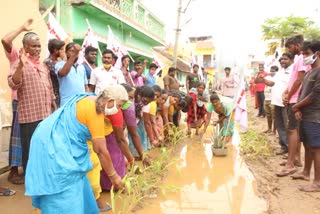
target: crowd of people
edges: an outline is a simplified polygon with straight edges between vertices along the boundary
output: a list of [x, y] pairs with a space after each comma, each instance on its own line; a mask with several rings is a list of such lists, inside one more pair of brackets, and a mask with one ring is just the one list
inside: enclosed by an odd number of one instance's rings
[[[304, 41], [303, 35], [295, 35], [286, 40], [285, 45], [287, 52], [283, 53], [279, 60], [281, 67], [275, 66], [270, 66], [270, 72], [265, 72], [264, 64], [260, 64], [258, 73], [252, 77], [250, 82], [251, 86], [251, 95], [256, 97], [256, 107], [258, 111], [257, 117], [267, 118], [267, 129], [264, 133], [278, 133], [280, 148], [276, 155], [284, 155], [285, 160], [279, 163], [283, 167], [275, 174], [280, 177], [291, 175], [292, 179], [299, 179], [309, 181], [312, 164], [314, 164], [314, 179], [311, 184], [299, 188], [301, 191], [310, 192], [320, 191], [320, 134], [319, 91], [320, 41]], [[302, 171], [298, 172], [298, 167], [302, 167], [301, 154], [301, 141], [303, 144], [305, 153], [304, 156], [304, 167]]]
[[[83, 62], [79, 63], [82, 49], [79, 44], [72, 42], [67, 44], [57, 39], [50, 39], [47, 47], [50, 54], [42, 63], [39, 54], [45, 49], [41, 46], [39, 36], [29, 29], [34, 20], [30, 19], [19, 28], [5, 35], [1, 40], [7, 57], [10, 63], [10, 71], [8, 75], [8, 83], [13, 93], [12, 100], [13, 116], [9, 155], [9, 164], [11, 169], [7, 179], [14, 184], [25, 184], [26, 195], [31, 196], [33, 206], [39, 208], [44, 213], [96, 213], [110, 209], [106, 202], [101, 199], [100, 195], [103, 190], [120, 189], [124, 186], [122, 179], [136, 161], [142, 161], [143, 165], [148, 166], [152, 163], [152, 159], [148, 154], [149, 149], [165, 146], [169, 143], [173, 125], [179, 128], [182, 112], [187, 113], [187, 134], [191, 135], [191, 128], [195, 129], [195, 135], [199, 135], [199, 129], [204, 125], [204, 132], [210, 123], [212, 112], [216, 112], [219, 118], [215, 123], [220, 123], [224, 136], [231, 140], [233, 133], [233, 121], [234, 111], [230, 106], [231, 100], [207, 91], [205, 82], [198, 72], [199, 66], [195, 64], [183, 85], [176, 79], [176, 68], [170, 67], [167, 75], [163, 77], [163, 89], [158, 85], [157, 64], [149, 63], [149, 70], [145, 72], [145, 63], [138, 59], [133, 62], [133, 71], [130, 71], [131, 57], [126, 55], [121, 58], [122, 65], [121, 69], [114, 68], [116, 57], [110, 49], [104, 49], [101, 58], [102, 65], [97, 66], [98, 49], [90, 46], [85, 48]], [[19, 50], [13, 46], [14, 39], [23, 32], [22, 48]], [[13, 195], [15, 191], [8, 188], [0, 188], [1, 195]], [[187, 94], [178, 90], [186, 84]], [[23, 169], [22, 175], [18, 170], [21, 165]], [[222, 126], [230, 123], [229, 128]]]

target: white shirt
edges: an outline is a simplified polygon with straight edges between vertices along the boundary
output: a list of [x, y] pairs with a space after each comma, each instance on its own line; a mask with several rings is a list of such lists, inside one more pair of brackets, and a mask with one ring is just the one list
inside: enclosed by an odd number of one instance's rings
[[288, 67], [289, 68], [283, 69], [285, 68], [280, 69], [273, 78], [272, 82], [273, 81], [275, 83], [271, 91], [271, 104], [274, 105], [282, 107], [284, 107], [282, 99], [282, 95], [287, 88], [293, 68], [293, 64]]
[[95, 92], [97, 95], [106, 88], [106, 87], [123, 83], [125, 83], [125, 79], [121, 70], [119, 70], [112, 66], [108, 72], [103, 66], [100, 66], [91, 71], [90, 81], [89, 84], [94, 85], [95, 85]]
[[[267, 85], [264, 91], [265, 99], [265, 101], [271, 101], [272, 97], [271, 91], [272, 93], [272, 87], [268, 86]], [[269, 75], [265, 77], [265, 79], [270, 81], [274, 82], [274, 78], [275, 76], [273, 77]], [[277, 75], [277, 74], [278, 73], [274, 74]]]

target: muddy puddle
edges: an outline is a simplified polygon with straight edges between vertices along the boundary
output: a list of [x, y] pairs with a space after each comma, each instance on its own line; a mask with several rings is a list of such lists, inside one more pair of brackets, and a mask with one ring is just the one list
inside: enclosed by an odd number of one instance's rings
[[[212, 214], [216, 213], [223, 214], [241, 214], [239, 213], [250, 214], [261, 213], [267, 209], [266, 202], [258, 197], [256, 191], [256, 183], [254, 177], [240, 157], [237, 147], [235, 143], [228, 145], [228, 153], [227, 157], [213, 157], [208, 139], [205, 135], [200, 145], [198, 138], [192, 138], [182, 148], [177, 154], [177, 163], [171, 166], [167, 175], [164, 180], [163, 185], [172, 185], [180, 190], [173, 192], [168, 192], [164, 195], [159, 192], [156, 198], [148, 199], [143, 203], [142, 208], [137, 209], [134, 213], [141, 214]], [[24, 189], [23, 185], [18, 186], [9, 184], [6, 180], [7, 173], [0, 176], [0, 186], [8, 186], [16, 190], [17, 194], [12, 197], [0, 197], [0, 213], [7, 214], [12, 214], [41, 213], [32, 208], [30, 198], [24, 196]], [[105, 192], [101, 194], [106, 201], [110, 202], [110, 194]], [[239, 142], [237, 134], [233, 142]]]
[[[193, 137], [194, 142], [189, 143], [183, 147], [180, 153], [180, 160], [177, 166], [171, 167], [163, 185], [173, 185], [181, 189], [179, 191], [165, 194], [165, 195], [160, 194], [157, 199], [148, 199], [146, 203], [150, 203], [142, 209], [137, 211], [138, 214], [163, 214], [214, 214], [212, 213], [226, 214], [251, 213], [249, 214], [261, 213], [267, 209], [266, 202], [257, 196], [255, 179], [239, 155], [236, 143], [228, 145], [228, 155], [225, 157], [213, 157], [209, 138], [204, 137], [201, 144]], [[239, 136], [235, 136], [234, 142], [239, 142]]]

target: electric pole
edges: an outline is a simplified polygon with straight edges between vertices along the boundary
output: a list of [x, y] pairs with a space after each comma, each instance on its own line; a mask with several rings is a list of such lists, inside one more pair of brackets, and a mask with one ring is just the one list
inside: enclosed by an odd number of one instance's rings
[[176, 33], [175, 38], [175, 42], [173, 56], [173, 67], [176, 68], [177, 66], [177, 57], [178, 45], [180, 33], [181, 32], [180, 25], [180, 21], [182, 9], [182, 0], [177, 0], [179, 1], [178, 5], [177, 22]]

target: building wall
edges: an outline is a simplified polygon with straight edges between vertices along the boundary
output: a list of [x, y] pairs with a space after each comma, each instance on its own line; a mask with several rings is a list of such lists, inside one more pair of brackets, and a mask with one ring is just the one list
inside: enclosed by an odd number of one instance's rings
[[[39, 0], [11, 0], [9, 1], [1, 1], [0, 13], [2, 18], [0, 20], [0, 36], [1, 38], [7, 33], [17, 28], [23, 24], [28, 18], [33, 18], [34, 22], [32, 26], [34, 31], [39, 35], [41, 39], [41, 44], [44, 49], [46, 42], [47, 27], [44, 21], [39, 12]], [[1, 46], [0, 51], [0, 70], [1, 74], [0, 83], [0, 99], [4, 99], [9, 109], [9, 112], [11, 112], [11, 91], [7, 83], [7, 77], [9, 70], [9, 63], [5, 55], [4, 50]], [[1, 121], [3, 126], [10, 125], [11, 123], [11, 113], [8, 118], [8, 116], [4, 115], [2, 105], [1, 107], [2, 117]], [[14, 42], [14, 46], [18, 48], [22, 47], [21, 41], [24, 34], [18, 36]], [[42, 53], [42, 59], [44, 59], [45, 51], [43, 48]], [[1, 93], [2, 90], [5, 93]]]

